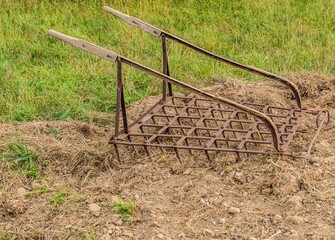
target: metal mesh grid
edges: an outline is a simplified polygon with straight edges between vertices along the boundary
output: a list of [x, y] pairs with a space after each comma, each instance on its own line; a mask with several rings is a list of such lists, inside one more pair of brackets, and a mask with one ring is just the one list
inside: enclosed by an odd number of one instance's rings
[[[113, 139], [113, 143], [127, 145], [152, 147], [182, 149], [215, 151], [233, 152], [242, 153], [264, 153], [273, 151], [271, 133], [265, 124], [260, 120], [249, 115], [244, 112], [228, 108], [212, 101], [194, 96], [186, 97], [173, 96], [168, 98], [165, 102], [161, 101], [156, 104], [138, 119], [130, 125], [128, 133], [123, 133], [119, 135], [117, 139]], [[285, 151], [294, 135], [299, 124], [302, 120], [306, 110], [272, 106], [268, 104], [259, 104], [244, 102], [239, 103], [252, 108], [253, 108], [269, 116], [276, 125], [278, 130], [281, 149]]]

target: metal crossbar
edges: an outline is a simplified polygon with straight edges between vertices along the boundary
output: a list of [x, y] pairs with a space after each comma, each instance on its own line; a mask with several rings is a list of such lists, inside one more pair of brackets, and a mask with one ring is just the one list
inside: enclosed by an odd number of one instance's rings
[[[178, 149], [197, 150], [203, 150], [209, 159], [208, 151], [225, 152], [235, 152], [239, 157], [239, 153], [256, 154], [275, 153], [300, 157], [308, 155], [324, 123], [328, 125], [330, 116], [328, 110], [312, 111], [302, 108], [301, 100], [298, 90], [294, 84], [288, 80], [270, 73], [234, 62], [218, 56], [134, 18], [116, 11], [119, 17], [132, 24], [156, 36], [162, 36], [163, 62], [163, 73], [154, 70], [89, 42], [62, 34], [52, 30], [47, 31], [50, 35], [69, 43], [79, 48], [117, 64], [117, 95], [115, 121], [115, 132], [109, 142], [114, 145], [119, 161], [121, 162], [117, 145], [130, 145], [134, 147], [143, 147], [150, 157], [148, 148], [156, 147], [161, 149], [168, 148], [173, 149], [180, 160]], [[297, 100], [298, 108], [291, 108], [246, 102], [235, 102], [229, 99], [213, 95], [182, 82], [169, 76], [169, 70], [165, 37], [168, 37], [205, 54], [238, 67], [279, 81], [287, 85], [293, 92]], [[134, 122], [128, 125], [122, 79], [122, 64], [127, 64], [163, 80], [163, 92], [161, 100], [154, 105]], [[312, 115], [317, 115], [317, 130], [308, 147], [307, 151], [302, 153], [289, 152], [288, 147], [298, 130], [299, 125], [307, 114]], [[172, 84], [196, 94], [190, 97], [174, 96], [172, 92]], [[121, 112], [123, 127], [121, 130]], [[107, 7], [103, 9], [110, 11]]]

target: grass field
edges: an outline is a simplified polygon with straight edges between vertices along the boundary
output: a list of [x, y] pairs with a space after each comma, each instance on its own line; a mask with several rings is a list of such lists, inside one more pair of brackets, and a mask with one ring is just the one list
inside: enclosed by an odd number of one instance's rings
[[[162, 70], [161, 44], [160, 40], [102, 11], [102, 7], [106, 5], [133, 16], [194, 43], [206, 49], [239, 62], [250, 65], [287, 77], [296, 72], [314, 72], [329, 75], [335, 75], [335, 14], [335, 1], [313, 0], [275, 0], [271, 1], [259, 0], [219, 1], [215, 0], [199, 1], [194, 0], [184, 1], [180, 0], [168, 1], [159, 0], [151, 1], [124, 0], [120, 1], [94, 1], [0, 0], [0, 122], [32, 120], [39, 118], [51, 120], [72, 118], [84, 121], [99, 121], [99, 113], [112, 113], [115, 107], [116, 89], [116, 65], [86, 53], [47, 35], [47, 30], [51, 29], [93, 42], [122, 55], [158, 70]], [[171, 75], [183, 81], [200, 87], [208, 85], [219, 77], [254, 80], [259, 78], [204, 57], [179, 45], [168, 42]], [[160, 81], [129, 67], [125, 67], [124, 76], [126, 100], [127, 104], [140, 99], [150, 94], [158, 94], [160, 90]]]

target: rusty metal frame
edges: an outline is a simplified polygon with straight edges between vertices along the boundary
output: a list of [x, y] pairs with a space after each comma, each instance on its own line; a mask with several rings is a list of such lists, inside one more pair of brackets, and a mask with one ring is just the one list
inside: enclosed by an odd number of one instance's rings
[[[151, 25], [143, 21], [131, 16], [125, 14], [118, 11], [107, 6], [103, 6], [103, 10], [117, 17], [128, 23], [145, 31], [157, 37], [162, 37], [163, 47], [163, 63], [164, 67], [167, 63], [166, 40], [164, 39], [168, 38], [183, 45], [192, 49], [207, 56], [217, 60], [228, 64], [233, 66], [262, 76], [279, 82], [290, 88], [294, 95], [299, 108], [302, 108], [302, 102], [300, 94], [298, 88], [294, 83], [287, 79], [283, 77], [274, 74], [251, 66], [245, 65], [223, 57], [208, 51], [202, 48], [169, 33]], [[164, 94], [164, 88], [163, 90], [163, 96]]]
[[[325, 108], [319, 112], [307, 110], [303, 108], [289, 108], [272, 106], [267, 104], [245, 103], [239, 103], [222, 97], [218, 97], [201, 90], [168, 76], [169, 72], [166, 54], [164, 60], [163, 74], [108, 50], [83, 40], [68, 36], [49, 29], [48, 34], [61, 40], [69, 43], [79, 48], [117, 64], [117, 97], [115, 119], [115, 134], [111, 137], [109, 142], [114, 145], [119, 161], [121, 162], [117, 145], [142, 146], [149, 155], [148, 147], [158, 147], [164, 152], [164, 148], [173, 148], [179, 159], [178, 149], [197, 150], [203, 150], [209, 159], [209, 151], [233, 152], [237, 154], [244, 153], [248, 154], [255, 153], [261, 154], [268, 153], [273, 153], [298, 156], [298, 154], [287, 152], [287, 148], [304, 116], [308, 114], [317, 115], [317, 131], [308, 150], [308, 154], [327, 117], [329, 123], [329, 113]], [[127, 64], [163, 80], [163, 92], [162, 99], [158, 102], [138, 119], [128, 126], [122, 79], [122, 63]], [[196, 94], [192, 97], [179, 97], [172, 94], [172, 84]], [[121, 114], [122, 113], [123, 130], [120, 131]], [[163, 37], [163, 57], [165, 40]], [[324, 113], [323, 118], [319, 121], [320, 115]], [[144, 131], [144, 128], [150, 128], [150, 131]], [[168, 96], [166, 92], [167, 86], [169, 91]]]

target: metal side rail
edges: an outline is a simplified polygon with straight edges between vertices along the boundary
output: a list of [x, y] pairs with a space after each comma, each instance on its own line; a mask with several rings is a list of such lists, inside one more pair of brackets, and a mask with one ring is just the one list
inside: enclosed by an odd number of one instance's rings
[[[244, 70], [278, 81], [291, 89], [295, 97], [298, 107], [302, 109], [302, 101], [299, 92], [298, 87], [294, 83], [287, 79], [269, 72], [250, 66], [239, 63], [210, 52], [204, 49], [184, 40], [169, 33], [153, 26], [143, 21], [131, 16], [125, 14], [118, 11], [107, 6], [103, 6], [103, 10], [123, 20], [128, 23], [145, 31], [157, 37], [162, 37], [163, 62], [163, 66], [164, 74], [169, 75], [168, 62], [167, 54], [166, 49], [166, 37], [192, 49], [217, 60], [231, 65]], [[172, 90], [170, 84], [169, 87], [169, 91], [171, 96]], [[166, 91], [163, 85], [163, 97]]]
[[[148, 147], [154, 147], [162, 149], [173, 149], [179, 158], [178, 149], [197, 150], [204, 151], [209, 159], [208, 151], [214, 151], [233, 152], [237, 154], [244, 153], [249, 154], [256, 153], [260, 154], [269, 153], [292, 155], [287, 149], [292, 139], [298, 131], [298, 126], [307, 114], [317, 115], [317, 124], [318, 128], [315, 138], [320, 131], [322, 125], [327, 117], [329, 123], [329, 114], [326, 109], [319, 112], [311, 111], [301, 108], [289, 108], [272, 106], [267, 104], [259, 104], [243, 102], [239, 103], [225, 98], [215, 96], [133, 61], [108, 50], [83, 40], [68, 36], [49, 29], [48, 34], [79, 48], [117, 64], [117, 92], [115, 122], [115, 132], [109, 142], [114, 145], [119, 161], [121, 162], [117, 145], [130, 145], [134, 147], [143, 147], [150, 157]], [[178, 86], [196, 95], [189, 97], [165, 96], [132, 124], [128, 125], [122, 79], [122, 63], [127, 64], [152, 75], [170, 84]], [[121, 112], [122, 112], [123, 131], [120, 130]], [[325, 114], [319, 122], [321, 113]]]

